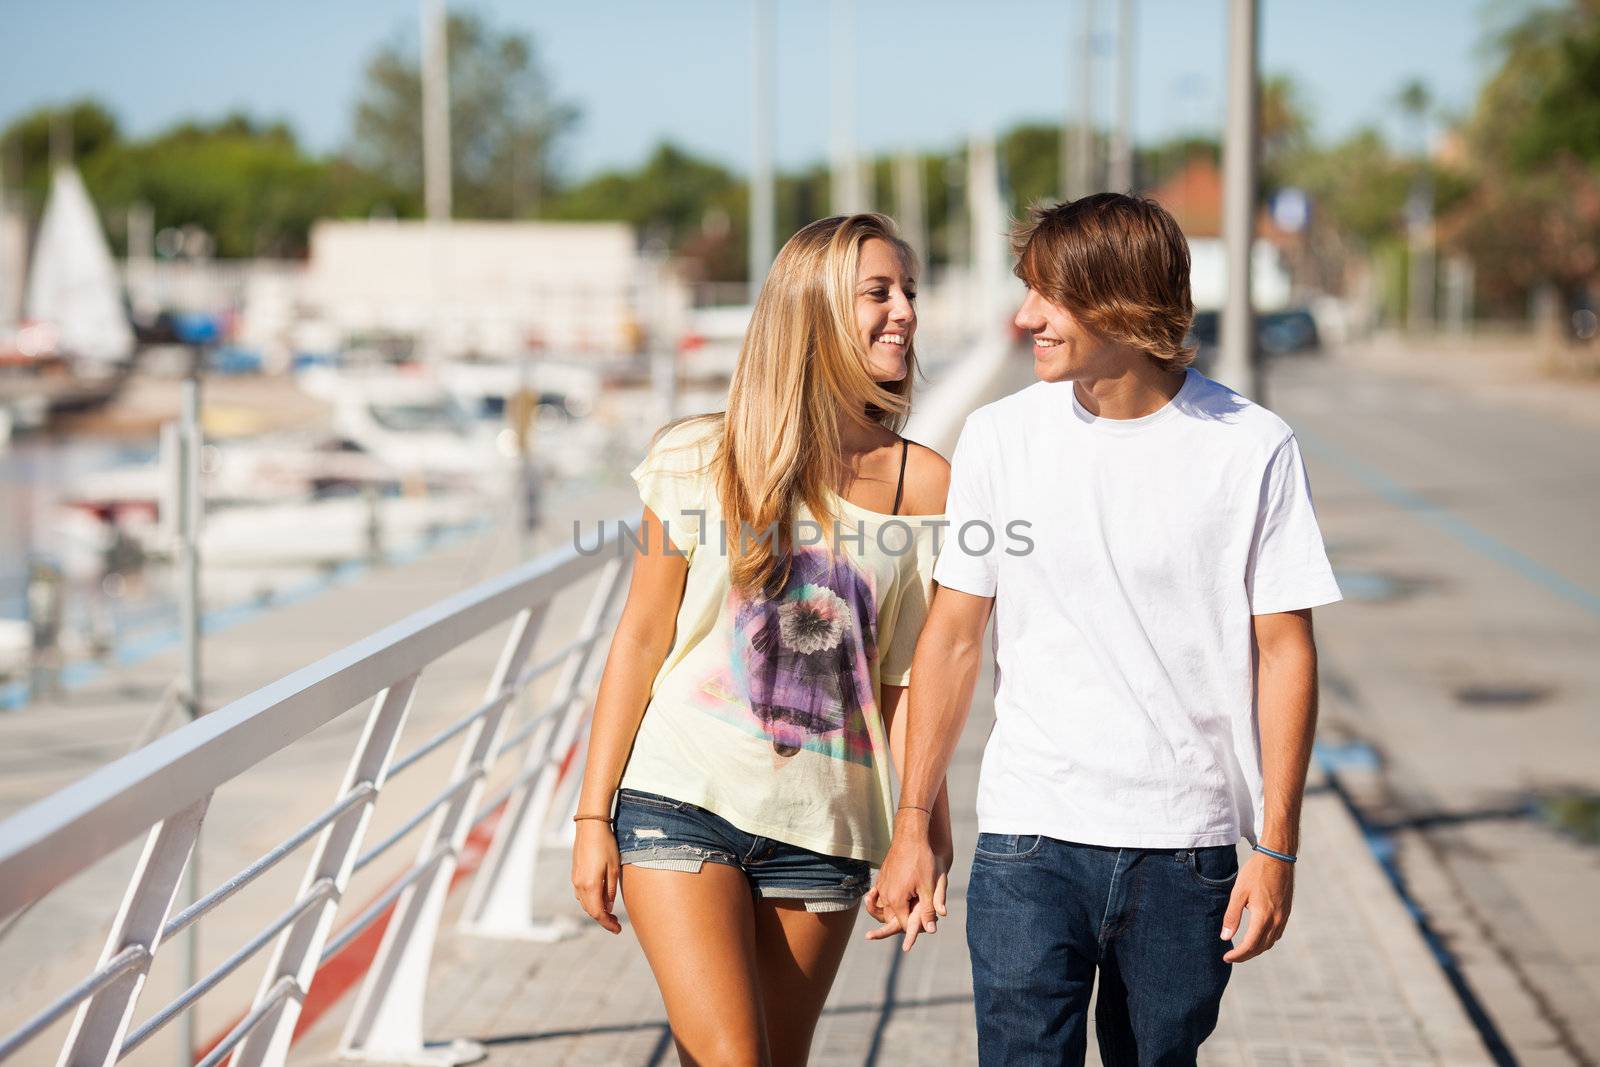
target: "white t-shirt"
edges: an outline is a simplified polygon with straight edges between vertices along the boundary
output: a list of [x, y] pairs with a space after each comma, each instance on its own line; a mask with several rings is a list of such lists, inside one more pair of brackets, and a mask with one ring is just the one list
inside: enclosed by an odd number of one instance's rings
[[1254, 697], [1252, 616], [1314, 607], [1340, 599], [1318, 527], [1297, 441], [1283, 420], [1192, 370], [1174, 400], [1150, 416], [1128, 420], [1097, 418], [1081, 407], [1071, 382], [1036, 384], [970, 415], [956, 448], [946, 516], [950, 523], [933, 576], [941, 586], [995, 599], [995, 724], [983, 758], [978, 800], [979, 830], [1115, 847], [1182, 848], [1229, 844], [1261, 833], [1262, 779]]

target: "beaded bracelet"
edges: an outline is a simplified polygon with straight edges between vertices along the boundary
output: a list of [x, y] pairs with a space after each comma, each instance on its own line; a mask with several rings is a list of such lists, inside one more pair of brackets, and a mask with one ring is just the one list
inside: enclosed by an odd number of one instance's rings
[[1258, 844], [1252, 845], [1253, 850], [1269, 856], [1289, 864], [1293, 864], [1297, 862], [1297, 856], [1281, 852], [1276, 851]]

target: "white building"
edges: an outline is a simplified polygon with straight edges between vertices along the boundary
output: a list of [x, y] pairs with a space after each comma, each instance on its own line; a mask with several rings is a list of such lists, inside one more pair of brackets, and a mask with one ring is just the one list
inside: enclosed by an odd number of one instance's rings
[[312, 228], [309, 266], [301, 292], [301, 305], [341, 337], [378, 333], [419, 337], [424, 352], [445, 357], [470, 353], [493, 358], [511, 358], [530, 348], [558, 353], [621, 352], [636, 349], [649, 286], [660, 283], [660, 271], [638, 252], [632, 228], [624, 223], [456, 221], [442, 225], [421, 221], [323, 221]]

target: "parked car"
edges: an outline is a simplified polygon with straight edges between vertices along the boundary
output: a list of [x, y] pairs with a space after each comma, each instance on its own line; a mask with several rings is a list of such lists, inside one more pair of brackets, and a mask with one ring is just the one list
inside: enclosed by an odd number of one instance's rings
[[[1256, 317], [1256, 342], [1259, 355], [1267, 357], [1314, 352], [1320, 349], [1320, 338], [1314, 318], [1308, 309], [1298, 308], [1281, 311], [1259, 313]], [[1216, 361], [1219, 335], [1219, 313], [1214, 310], [1196, 311], [1187, 339], [1197, 349], [1194, 365], [1199, 372], [1209, 374]]]

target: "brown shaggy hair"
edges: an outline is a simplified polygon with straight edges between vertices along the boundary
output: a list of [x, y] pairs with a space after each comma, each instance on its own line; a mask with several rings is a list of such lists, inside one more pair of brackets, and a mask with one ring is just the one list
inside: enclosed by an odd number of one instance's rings
[[1041, 296], [1067, 309], [1087, 330], [1102, 338], [1139, 349], [1168, 370], [1184, 369], [1194, 358], [1194, 348], [1184, 343], [1193, 318], [1189, 246], [1175, 219], [1154, 200], [1115, 193], [1101, 193], [1050, 206], [1037, 207], [1011, 230], [1012, 250], [1018, 258], [1015, 274]]

